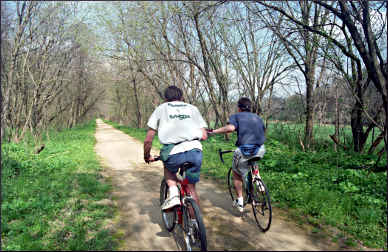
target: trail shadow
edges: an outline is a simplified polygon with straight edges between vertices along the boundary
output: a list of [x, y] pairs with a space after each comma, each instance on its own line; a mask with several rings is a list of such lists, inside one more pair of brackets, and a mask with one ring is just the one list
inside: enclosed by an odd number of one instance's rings
[[[300, 228], [295, 223], [280, 215], [278, 209], [273, 209], [273, 217], [270, 230], [264, 233], [258, 228], [254, 219], [250, 205], [246, 206], [247, 218], [241, 219], [236, 211], [234, 211], [227, 187], [223, 187], [216, 184], [213, 179], [205, 179], [201, 179], [198, 188], [201, 205], [201, 210], [207, 234], [208, 250], [347, 250], [342, 247], [333, 245], [328, 238], [321, 239], [318, 235], [313, 235], [306, 227]], [[161, 237], [172, 237], [171, 244], [175, 244], [178, 250], [185, 250], [185, 244], [182, 230], [178, 225], [172, 233], [166, 231], [162, 222], [159, 200], [159, 193], [160, 185], [163, 175], [161, 163], [148, 165], [128, 161], [132, 167], [125, 167], [124, 161], [115, 167], [123, 170], [114, 170], [117, 174], [117, 179], [121, 181], [117, 194], [119, 199], [125, 204], [124, 210], [133, 210], [126, 214], [126, 220], [135, 219], [129, 215], [135, 213], [139, 219], [125, 225], [126, 228], [133, 226], [133, 232], [127, 232], [135, 237], [130, 245], [130, 250], [135, 250], [145, 243], [136, 240], [137, 233], [147, 231], [149, 237], [144, 238], [154, 247], [162, 249], [166, 247], [159, 242]], [[124, 160], [122, 155], [129, 159], [142, 160], [141, 143], [136, 140], [125, 148], [121, 146], [121, 140], [116, 140], [115, 134], [108, 134], [103, 140], [107, 142], [113, 142], [106, 139], [110, 138], [114, 141], [115, 153], [115, 159]], [[171, 243], [168, 238], [162, 242]], [[129, 149], [128, 153], [124, 153], [123, 149]], [[104, 129], [105, 133], [111, 129]]]
[[[273, 209], [273, 217], [270, 230], [264, 233], [259, 229], [253, 215], [251, 204], [245, 207], [246, 215], [242, 219], [237, 211], [233, 208], [229, 192], [220, 186], [208, 179], [204, 179], [198, 184], [198, 188], [201, 205], [201, 210], [206, 230], [209, 250], [324, 250], [347, 250], [347, 248], [333, 245], [328, 239], [322, 239], [322, 235], [316, 234], [309, 234], [303, 229], [299, 227], [293, 222], [287, 222], [284, 217], [280, 217], [276, 209]], [[116, 177], [123, 180], [122, 189], [119, 189], [122, 194], [118, 198], [123, 201], [137, 202], [141, 201], [142, 203], [139, 209], [140, 214], [148, 217], [150, 222], [156, 224], [160, 227], [160, 231], [155, 231], [155, 236], [162, 237], [173, 237], [177, 250], [185, 250], [185, 242], [183, 232], [178, 224], [171, 233], [166, 230], [163, 225], [159, 199], [160, 195], [160, 184], [163, 176], [159, 173], [155, 172], [156, 168], [152, 167], [135, 174], [133, 178], [129, 180], [125, 176], [129, 170], [115, 170]], [[141, 190], [145, 190], [149, 193], [146, 199], [140, 198], [133, 192], [122, 192], [131, 185]], [[131, 225], [131, 231], [127, 236], [134, 235], [145, 228], [141, 225], [127, 223], [123, 223], [123, 229], [127, 225]], [[155, 242], [154, 246], [161, 246]], [[139, 205], [132, 203], [134, 207]]]
[[163, 178], [162, 175], [155, 173], [155, 170], [151, 169], [150, 170], [146, 170], [141, 174], [137, 174], [137, 179], [147, 188], [155, 192], [156, 197], [151, 199], [148, 206], [141, 209], [141, 214], [147, 214], [150, 218], [152, 222], [157, 224], [161, 227], [162, 231], [155, 234], [162, 237], [168, 236], [173, 238], [177, 247], [177, 250], [183, 251], [187, 251], [184, 232], [181, 225], [177, 224], [172, 232], [168, 232], [165, 228], [163, 223], [161, 210], [160, 205], [160, 185]]
[[[118, 170], [112, 171], [117, 180], [121, 180], [116, 184], [120, 184], [119, 189], [120, 195], [116, 196], [117, 200], [120, 202], [127, 202], [124, 208], [124, 213], [126, 208], [131, 208], [136, 204], [133, 202], [142, 202], [141, 205], [137, 205], [140, 216], [141, 215], [147, 216], [150, 222], [159, 226], [161, 231], [155, 229], [155, 235], [159, 237], [172, 237], [176, 246], [175, 250], [185, 250], [185, 242], [182, 229], [177, 224], [172, 232], [168, 232], [165, 228], [163, 223], [160, 205], [160, 185], [162, 178], [162, 176], [156, 173], [155, 170], [149, 169], [151, 170], [145, 170], [141, 173], [136, 173], [134, 178], [132, 180], [128, 180], [126, 176], [128, 174], [128, 170]], [[125, 238], [133, 236], [137, 233], [144, 231], [145, 226], [131, 220], [131, 224], [124, 215], [118, 227], [122, 229], [126, 229], [130, 226], [130, 230], [126, 230]], [[135, 192], [125, 191], [130, 186], [135, 187], [142, 191], [145, 187], [150, 196], [147, 198], [140, 198]], [[155, 241], [154, 247], [158, 247], [158, 245]]]

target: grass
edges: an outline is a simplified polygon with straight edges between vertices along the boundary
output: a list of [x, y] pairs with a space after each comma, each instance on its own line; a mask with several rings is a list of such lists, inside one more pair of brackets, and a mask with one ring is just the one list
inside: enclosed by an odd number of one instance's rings
[[95, 121], [72, 129], [59, 132], [52, 131], [48, 139], [44, 140], [46, 148], [38, 154], [34, 154], [34, 146], [28, 141], [17, 144], [13, 143], [2, 144], [1, 209], [1, 233], [2, 239], [1, 250], [21, 250], [26, 251], [33, 250], [115, 250], [117, 242], [111, 235], [111, 231], [104, 226], [114, 216], [115, 207], [99, 204], [101, 200], [108, 198], [111, 185], [102, 179], [98, 172], [102, 169], [94, 152], [95, 137], [94, 139]]
[[[360, 240], [365, 247], [387, 249], [387, 172], [371, 173], [369, 169], [354, 169], [361, 167], [367, 168], [373, 166], [376, 159], [375, 156], [342, 151], [335, 152], [328, 148], [318, 151], [304, 152], [295, 146], [291, 140], [287, 145], [287, 138], [286, 134], [280, 135], [273, 127], [269, 127], [267, 134], [266, 153], [260, 164], [261, 175], [268, 186], [271, 194], [271, 200], [275, 206], [291, 211], [294, 216], [305, 216], [304, 221], [309, 223], [316, 227], [327, 225], [335, 227], [348, 235], [346, 242], [349, 246], [355, 246], [354, 240]], [[223, 165], [220, 161], [218, 155], [218, 149], [234, 149], [234, 143], [237, 135], [232, 133], [230, 141], [225, 141], [223, 136], [217, 135], [203, 142], [203, 165], [200, 172], [206, 176], [210, 176], [218, 180], [225, 180], [230, 165]], [[147, 130], [130, 128], [113, 122], [108, 123], [143, 142]], [[225, 164], [231, 164], [232, 155], [224, 155]], [[153, 143], [154, 148], [160, 149], [161, 145], [156, 137]], [[379, 165], [386, 165], [386, 158]]]

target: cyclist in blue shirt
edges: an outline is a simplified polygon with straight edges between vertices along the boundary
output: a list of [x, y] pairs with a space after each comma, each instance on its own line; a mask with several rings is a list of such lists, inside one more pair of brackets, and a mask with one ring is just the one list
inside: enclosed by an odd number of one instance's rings
[[242, 191], [243, 179], [249, 171], [248, 160], [254, 157], [263, 157], [265, 153], [265, 149], [264, 145], [265, 139], [265, 127], [261, 118], [256, 114], [251, 112], [251, 102], [249, 98], [245, 97], [241, 97], [238, 102], [238, 113], [234, 114], [229, 117], [229, 121], [226, 126], [213, 130], [210, 134], [237, 132], [237, 140], [236, 144], [237, 148], [234, 152], [232, 168], [233, 172], [233, 181], [238, 197], [234, 203], [233, 201], [233, 206], [237, 208], [241, 212], [243, 212], [243, 198]]

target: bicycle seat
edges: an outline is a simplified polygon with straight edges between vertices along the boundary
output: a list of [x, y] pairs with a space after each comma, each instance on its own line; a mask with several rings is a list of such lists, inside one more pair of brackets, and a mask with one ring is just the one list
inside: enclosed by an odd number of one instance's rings
[[250, 159], [247, 161], [250, 163], [261, 160], [261, 157], [254, 157]]
[[185, 171], [189, 168], [193, 166], [193, 163], [189, 162], [185, 162], [181, 165], [180, 169], [179, 174], [182, 176]]

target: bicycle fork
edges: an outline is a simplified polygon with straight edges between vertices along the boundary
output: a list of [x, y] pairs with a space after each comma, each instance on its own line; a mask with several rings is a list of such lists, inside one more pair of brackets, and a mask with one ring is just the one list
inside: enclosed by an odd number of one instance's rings
[[[183, 215], [185, 214], [183, 213], [188, 212], [188, 208], [187, 211], [184, 211], [184, 208], [187, 208], [186, 201], [189, 198], [193, 198], [190, 196], [184, 196], [184, 197], [181, 201], [181, 205], [177, 207], [177, 213], [178, 217], [176, 221], [176, 223], [181, 224], [181, 226], [184, 222], [184, 218], [186, 218], [186, 216]], [[188, 219], [190, 217], [188, 216], [187, 216]]]
[[251, 172], [250, 170], [245, 178], [245, 185], [247, 197], [247, 203], [251, 203], [252, 201], [252, 192], [254, 180], [255, 178], [259, 177], [259, 172], [258, 167], [257, 165], [253, 165], [251, 169]]

